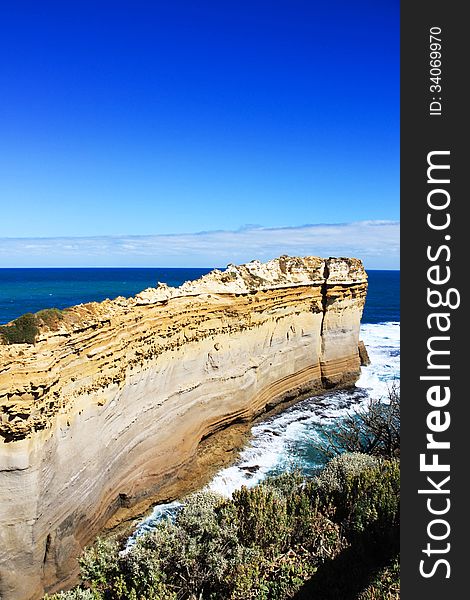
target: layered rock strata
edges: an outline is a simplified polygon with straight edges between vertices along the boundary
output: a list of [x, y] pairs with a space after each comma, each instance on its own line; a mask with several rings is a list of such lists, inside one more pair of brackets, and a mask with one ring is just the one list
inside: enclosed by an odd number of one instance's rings
[[52, 328], [42, 327], [34, 344], [0, 345], [0, 597], [6, 600], [33, 600], [45, 591], [67, 585], [77, 573], [76, 556], [123, 503], [130, 505], [148, 495], [165, 497], [165, 492], [194, 455], [201, 440], [234, 422], [253, 419], [269, 406], [301, 395], [354, 384], [360, 372], [359, 328], [368, 282], [362, 263], [358, 259], [305, 257], [300, 258], [282, 257], [266, 263], [253, 262], [212, 273], [174, 289], [162, 284], [132, 297], [82, 305], [65, 310]]

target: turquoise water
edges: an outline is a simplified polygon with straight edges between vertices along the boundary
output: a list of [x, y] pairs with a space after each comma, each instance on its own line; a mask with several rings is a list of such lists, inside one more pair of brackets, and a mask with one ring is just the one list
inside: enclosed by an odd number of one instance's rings
[[[158, 281], [177, 287], [187, 280], [197, 279], [212, 268], [93, 268], [52, 268], [50, 269], [0, 269], [0, 324], [6, 323], [27, 312], [35, 312], [42, 309], [54, 307], [62, 309], [76, 304], [113, 298], [120, 296], [132, 296], [148, 287], [155, 287]], [[369, 288], [363, 322], [368, 323], [377, 323], [387, 321], [399, 321], [399, 271], [375, 271], [369, 271]]]

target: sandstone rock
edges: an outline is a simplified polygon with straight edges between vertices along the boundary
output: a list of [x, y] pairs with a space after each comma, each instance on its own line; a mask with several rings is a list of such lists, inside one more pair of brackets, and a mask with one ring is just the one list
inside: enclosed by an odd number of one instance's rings
[[359, 355], [360, 359], [361, 366], [369, 366], [371, 363], [366, 346], [362, 340], [360, 340], [358, 346]]
[[216, 271], [174, 289], [163, 284], [132, 297], [79, 305], [63, 312], [59, 331], [40, 330], [36, 345], [0, 346], [0, 414], [9, 416], [0, 420], [0, 597], [6, 600], [32, 600], [72, 582], [77, 573], [76, 558], [84, 545], [90, 542], [125, 500], [129, 506], [152, 494], [163, 498], [195, 453], [201, 440], [232, 423], [252, 419], [270, 406], [298, 395], [353, 385], [360, 372], [359, 327], [368, 281], [361, 262], [353, 258], [283, 257], [265, 263], [253, 262]]

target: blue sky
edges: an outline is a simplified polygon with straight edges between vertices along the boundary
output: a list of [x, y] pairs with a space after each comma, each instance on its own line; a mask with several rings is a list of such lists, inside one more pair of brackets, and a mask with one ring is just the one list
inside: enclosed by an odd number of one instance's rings
[[[267, 239], [266, 230], [282, 232], [268, 249], [272, 256], [305, 247], [306, 253], [320, 254], [324, 239], [315, 228], [310, 249], [304, 226], [345, 224], [351, 234], [353, 224], [399, 221], [399, 2], [270, 0], [138, 2], [16, 2], [0, 8], [0, 49], [3, 67], [0, 71], [0, 239], [0, 259], [0, 266], [50, 266], [76, 263], [64, 250], [68, 238], [81, 238], [82, 266], [94, 263], [85, 250], [85, 239], [110, 237], [100, 265], [171, 266], [160, 244], [170, 234], [199, 244], [178, 245], [180, 255], [172, 257], [172, 266], [189, 266], [190, 261], [212, 266], [214, 253], [230, 262], [232, 257], [262, 258], [267, 249], [257, 242]], [[128, 254], [125, 260], [115, 241], [144, 235], [150, 255]], [[382, 249], [383, 263], [373, 254], [375, 266], [398, 267], [397, 237]], [[356, 247], [366, 261], [377, 229], [359, 227]], [[228, 241], [236, 232], [257, 231], [258, 235], [239, 237], [243, 253]], [[351, 248], [339, 234], [334, 254], [343, 255]], [[37, 238], [47, 238], [47, 252], [38, 252]], [[159, 244], [148, 245], [149, 236]], [[202, 234], [223, 231], [225, 235]]]

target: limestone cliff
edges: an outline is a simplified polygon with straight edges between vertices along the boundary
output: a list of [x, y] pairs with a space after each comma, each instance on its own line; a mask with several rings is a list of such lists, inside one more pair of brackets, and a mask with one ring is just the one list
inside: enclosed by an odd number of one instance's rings
[[41, 326], [35, 344], [0, 345], [0, 597], [9, 600], [29, 600], [70, 581], [76, 573], [76, 558], [84, 544], [91, 540], [124, 500], [129, 505], [147, 495], [165, 497], [165, 491], [192, 457], [202, 439], [236, 421], [253, 419], [268, 406], [299, 395], [355, 384], [361, 364], [358, 349], [359, 326], [367, 288], [367, 278], [360, 260], [347, 258], [283, 257], [263, 264], [256, 261], [212, 273], [174, 289], [162, 284], [132, 297], [82, 305], [65, 310], [54, 326]]

